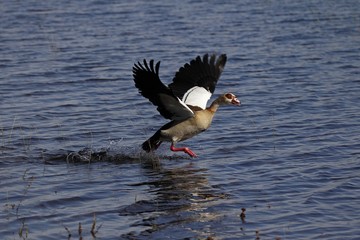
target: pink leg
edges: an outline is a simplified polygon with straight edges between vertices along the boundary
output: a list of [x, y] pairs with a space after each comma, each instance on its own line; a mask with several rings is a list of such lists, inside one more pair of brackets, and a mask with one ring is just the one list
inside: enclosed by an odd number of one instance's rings
[[170, 149], [172, 151], [182, 151], [186, 153], [192, 157], [197, 157], [197, 155], [192, 151], [188, 148], [187, 147], [177, 148], [175, 147], [173, 143], [172, 142]]

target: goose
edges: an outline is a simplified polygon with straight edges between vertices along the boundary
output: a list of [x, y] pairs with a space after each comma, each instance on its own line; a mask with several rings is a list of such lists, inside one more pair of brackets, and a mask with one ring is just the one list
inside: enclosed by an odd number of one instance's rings
[[173, 79], [172, 83], [167, 86], [161, 82], [159, 75], [160, 61], [155, 64], [153, 59], [148, 62], [144, 59], [142, 64], [139, 62], [133, 66], [133, 74], [135, 85], [141, 95], [149, 100], [152, 104], [156, 106], [159, 113], [165, 118], [172, 120], [163, 126], [152, 136], [142, 144], [142, 149], [148, 152], [155, 151], [163, 141], [171, 142], [170, 150], [174, 152], [180, 151], [186, 153], [191, 157], [198, 157], [189, 147], [175, 147], [176, 143], [193, 137], [209, 128], [216, 112], [221, 105], [234, 105], [238, 106], [241, 104], [237, 97], [232, 93], [225, 93], [214, 100], [209, 107], [206, 107], [208, 101], [214, 92], [217, 83], [226, 63], [227, 59], [226, 53], [219, 56], [206, 54], [202, 58], [199, 56], [187, 63], [177, 71]]

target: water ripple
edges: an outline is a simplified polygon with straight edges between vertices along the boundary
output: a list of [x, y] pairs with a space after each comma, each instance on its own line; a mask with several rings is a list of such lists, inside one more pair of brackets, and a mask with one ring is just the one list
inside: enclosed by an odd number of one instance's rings
[[[359, 159], [360, 155], [359, 100], [360, 5], [355, 1], [298, 2], [280, 1], [177, 2], [177, 6], [163, 1], [108, 2], [87, 0], [75, 2], [8, 1], [1, 4], [0, 75], [0, 184], [1, 190], [0, 233], [5, 239], [16, 238], [48, 239], [73, 238], [136, 239], [276, 239], [356, 239], [359, 235]], [[217, 113], [210, 129], [197, 137], [178, 144], [191, 147], [200, 157], [192, 160], [186, 154], [169, 152], [169, 143], [162, 144], [156, 153], [148, 154], [141, 151], [141, 143], [166, 122], [151, 104], [138, 93], [132, 82], [132, 64], [145, 58], [161, 61], [160, 76], [165, 83], [170, 83], [174, 74], [182, 64], [206, 52], [227, 53], [228, 61], [215, 93], [234, 92], [243, 104], [240, 108], [224, 107]], [[99, 231], [93, 236], [92, 225]]]

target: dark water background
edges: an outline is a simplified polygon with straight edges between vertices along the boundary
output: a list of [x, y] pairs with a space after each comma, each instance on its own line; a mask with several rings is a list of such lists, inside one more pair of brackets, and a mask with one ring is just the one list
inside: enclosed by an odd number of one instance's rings
[[[156, 239], [313, 239], [358, 239], [360, 232], [360, 3], [356, 0], [302, 1], [104, 1], [86, 0], [82, 1], [0, 1], [0, 8], [0, 236], [4, 239]], [[196, 56], [207, 52], [227, 53], [228, 61], [215, 93], [234, 92], [242, 102], [241, 108], [225, 107], [219, 110], [209, 131], [181, 144], [189, 146], [201, 157], [192, 160], [182, 153], [172, 154], [165, 143], [153, 157], [143, 154], [138, 146], [159, 127], [166, 122], [146, 100], [138, 94], [132, 81], [132, 64], [144, 58], [161, 60], [160, 77], [168, 84], [178, 68]], [[240, 217], [243, 207], [247, 217]]]

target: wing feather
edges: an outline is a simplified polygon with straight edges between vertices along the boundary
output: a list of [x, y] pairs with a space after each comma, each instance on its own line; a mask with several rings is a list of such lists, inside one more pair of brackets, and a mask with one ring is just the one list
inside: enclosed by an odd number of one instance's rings
[[139, 90], [139, 91], [144, 97], [149, 99], [150, 102], [156, 106], [160, 114], [165, 118], [173, 120], [182, 120], [193, 116], [193, 111], [182, 102], [179, 98], [175, 96], [169, 88], [162, 83], [159, 77], [159, 72], [160, 62], [157, 62], [154, 69], [154, 60], [150, 60], [148, 64], [144, 58], [143, 65], [139, 62], [133, 66], [133, 74], [135, 85]]
[[[227, 58], [225, 54], [220, 55], [218, 57], [214, 54], [210, 56], [206, 53], [202, 58], [199, 56], [187, 63], [176, 72], [173, 82], [168, 86], [176, 96], [181, 99], [185, 102], [185, 104], [196, 106], [203, 108], [206, 104], [211, 95], [214, 91], [218, 80], [223, 70], [226, 63]], [[192, 99], [191, 104], [187, 99]], [[202, 88], [207, 91], [200, 90]], [[194, 89], [198, 89], [195, 92]], [[196, 96], [192, 94], [198, 94]]]

